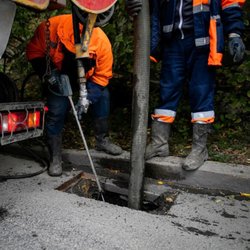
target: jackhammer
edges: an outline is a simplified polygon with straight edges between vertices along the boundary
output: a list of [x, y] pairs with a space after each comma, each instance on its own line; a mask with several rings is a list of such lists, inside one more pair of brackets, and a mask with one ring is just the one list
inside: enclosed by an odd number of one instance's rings
[[[92, 158], [89, 152], [89, 149], [80, 123], [81, 117], [83, 113], [87, 113], [90, 102], [87, 98], [86, 78], [85, 71], [83, 61], [89, 58], [88, 46], [91, 38], [92, 31], [95, 26], [102, 26], [106, 24], [109, 20], [113, 14], [114, 8], [115, 0], [93, 2], [77, 0], [72, 0], [72, 11], [73, 25], [76, 55], [77, 68], [79, 88], [79, 99], [77, 104], [75, 108], [72, 98], [72, 92], [69, 80], [66, 75], [62, 76], [65, 79], [61, 79], [63, 83], [64, 87], [64, 95], [68, 97], [82, 138], [84, 146], [88, 156], [93, 173], [95, 177], [99, 193], [103, 201], [105, 201], [102, 188], [94, 166]], [[80, 35], [79, 25], [81, 22], [84, 26], [84, 29]]]

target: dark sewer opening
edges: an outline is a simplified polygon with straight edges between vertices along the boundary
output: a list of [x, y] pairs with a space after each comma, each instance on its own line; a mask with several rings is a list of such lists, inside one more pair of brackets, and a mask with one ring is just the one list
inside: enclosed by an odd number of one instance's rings
[[[77, 196], [98, 200], [102, 200], [96, 184], [95, 180], [87, 178], [84, 173], [81, 173], [58, 187], [57, 190], [69, 193], [79, 195]], [[179, 193], [180, 192], [176, 190], [172, 190], [161, 194], [152, 201], [147, 200], [143, 198], [141, 210], [153, 214], [162, 215], [167, 214], [169, 210], [174, 203]], [[128, 207], [128, 195], [119, 193], [119, 188], [117, 192], [113, 192], [105, 190], [103, 194], [105, 202], [123, 207]]]

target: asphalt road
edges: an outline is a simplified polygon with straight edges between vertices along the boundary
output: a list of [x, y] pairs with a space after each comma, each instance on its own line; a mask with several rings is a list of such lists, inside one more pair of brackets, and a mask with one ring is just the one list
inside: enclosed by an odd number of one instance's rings
[[[138, 211], [104, 202], [86, 198], [56, 190], [61, 185], [79, 173], [79, 168], [71, 166], [61, 177], [49, 177], [46, 172], [30, 178], [20, 179], [11, 179], [0, 182], [0, 249], [7, 250], [35, 250], [39, 249], [48, 250], [60, 249], [113, 250], [137, 250], [194, 249], [222, 249], [231, 250], [250, 249], [250, 220], [249, 216], [250, 206], [249, 200], [237, 200], [235, 195], [218, 195], [191, 193], [178, 189], [178, 194], [171, 207], [165, 214], [161, 215], [142, 211]], [[40, 170], [41, 166], [35, 161], [0, 153], [0, 174], [26, 173]]]

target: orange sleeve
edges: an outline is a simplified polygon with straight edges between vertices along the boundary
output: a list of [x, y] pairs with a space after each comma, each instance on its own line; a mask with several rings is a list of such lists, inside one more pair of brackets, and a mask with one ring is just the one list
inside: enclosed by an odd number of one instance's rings
[[93, 31], [90, 42], [89, 47], [89, 52], [91, 56], [96, 59], [96, 65], [94, 71], [90, 72], [88, 72], [87, 77], [88, 78], [92, 81], [102, 86], [104, 86], [108, 85], [110, 77], [111, 79], [112, 77], [113, 56], [111, 44], [108, 38], [104, 32], [99, 28], [95, 28]]
[[35, 31], [33, 36], [27, 45], [26, 50], [26, 55], [28, 60], [31, 60], [35, 58], [44, 57], [46, 56], [45, 51], [45, 22], [44, 22], [40, 24]]
[[[96, 66], [87, 72], [86, 78], [102, 86], [108, 86], [109, 80], [112, 76], [113, 56], [111, 44], [108, 38], [104, 32], [99, 28], [94, 28], [92, 32], [90, 40], [88, 49], [90, 57], [96, 60]], [[65, 15], [64, 20], [63, 19], [58, 27], [57, 34], [61, 42], [67, 49], [73, 53], [77, 53], [75, 51], [74, 37], [73, 30], [72, 15]], [[82, 32], [82, 25], [80, 25], [80, 29]], [[56, 54], [59, 55], [59, 53]]]
[[234, 4], [240, 4], [238, 5], [242, 7], [244, 5], [245, 1], [246, 0], [222, 0], [222, 4], [223, 8], [227, 8], [228, 7], [236, 5]]
[[[61, 67], [62, 61], [64, 56], [61, 50], [61, 44], [58, 40], [57, 30], [60, 23], [61, 22], [65, 20], [68, 21], [71, 15], [59, 15], [61, 16], [56, 16], [49, 18], [49, 22], [50, 44], [50, 59], [59, 70]], [[43, 21], [38, 27], [35, 31], [33, 36], [28, 44], [26, 48], [26, 51], [27, 59], [30, 60], [41, 57], [46, 57], [46, 21]]]

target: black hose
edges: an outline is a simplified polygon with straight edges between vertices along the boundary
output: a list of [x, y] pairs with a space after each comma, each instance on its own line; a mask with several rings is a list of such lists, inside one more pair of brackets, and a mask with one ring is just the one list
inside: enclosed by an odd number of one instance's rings
[[[48, 169], [49, 163], [47, 162], [39, 156], [29, 148], [25, 146], [22, 145], [22, 149], [23, 149], [31, 155], [32, 155], [33, 159], [34, 159], [40, 164], [41, 168], [42, 169], [33, 173], [26, 174], [14, 175], [0, 175], [0, 180], [3, 181], [9, 179], [14, 179], [29, 178], [40, 174], [44, 172]], [[20, 145], [19, 142], [18, 145]]]

